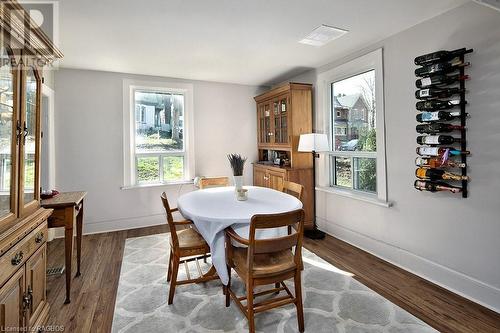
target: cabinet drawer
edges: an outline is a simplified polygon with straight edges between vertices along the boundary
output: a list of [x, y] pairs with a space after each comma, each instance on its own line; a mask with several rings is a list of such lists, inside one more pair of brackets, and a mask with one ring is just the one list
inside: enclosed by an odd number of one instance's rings
[[47, 236], [47, 222], [43, 222], [43, 223], [26, 236], [21, 241], [0, 257], [0, 286], [4, 284], [9, 277], [14, 274], [17, 269], [22, 266], [37, 249], [46, 242]]

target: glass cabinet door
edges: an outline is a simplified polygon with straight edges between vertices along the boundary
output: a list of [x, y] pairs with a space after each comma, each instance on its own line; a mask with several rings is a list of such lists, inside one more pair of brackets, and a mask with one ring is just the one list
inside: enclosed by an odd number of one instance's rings
[[272, 134], [271, 129], [271, 112], [269, 103], [263, 103], [258, 105], [259, 123], [259, 143], [265, 144], [271, 142], [271, 138]]
[[287, 97], [284, 97], [280, 99], [280, 122], [281, 128], [280, 126], [281, 133], [282, 143], [289, 143], [288, 140], [288, 111], [287, 113], [288, 109]]
[[20, 167], [21, 169], [21, 177], [22, 201], [24, 209], [29, 209], [30, 206], [38, 206], [39, 191], [38, 176], [38, 164], [40, 139], [38, 121], [39, 115], [40, 83], [38, 72], [33, 68], [29, 68], [25, 70], [25, 74], [23, 82], [24, 86], [24, 105], [22, 117], [22, 133], [21, 137], [22, 147], [22, 155]]
[[0, 52], [1, 59], [0, 68], [0, 225], [17, 217], [16, 196], [16, 164], [17, 140], [15, 128], [16, 121], [15, 116], [16, 116], [17, 86], [17, 71], [12, 67], [11, 58], [7, 48], [2, 46]]
[[263, 114], [264, 116], [264, 104], [259, 104], [257, 108], [258, 108], [258, 142], [260, 143], [264, 143], [265, 141], [265, 120]]
[[281, 124], [280, 109], [279, 100], [274, 100], [273, 103], [273, 109], [274, 129], [274, 142], [276, 143], [280, 143], [282, 142], [281, 131]]
[[275, 143], [280, 144], [288, 144], [288, 109], [287, 96], [282, 96], [274, 101], [273, 104], [274, 125]]

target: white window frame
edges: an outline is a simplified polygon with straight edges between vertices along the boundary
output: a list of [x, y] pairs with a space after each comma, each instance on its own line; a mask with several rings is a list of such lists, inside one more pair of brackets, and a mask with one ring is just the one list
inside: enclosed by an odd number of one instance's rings
[[[173, 184], [190, 183], [195, 175], [194, 140], [194, 123], [193, 119], [194, 107], [193, 91], [194, 89], [192, 84], [172, 82], [154, 82], [123, 79], [123, 157], [124, 155], [123, 167], [124, 173], [122, 189], [140, 187], [157, 186]], [[183, 136], [184, 150], [171, 152], [151, 153], [155, 156], [161, 155], [160, 162], [160, 181], [152, 183], [137, 183], [136, 178], [135, 127], [136, 122], [135, 111], [135, 101], [134, 99], [135, 91], [149, 91], [167, 93], [184, 94], [183, 132]], [[184, 179], [177, 181], [164, 181], [161, 176], [163, 156], [184, 156]], [[145, 156], [149, 154], [148, 152], [140, 155]]]
[[[335, 82], [360, 74], [373, 70], [375, 70], [376, 128], [377, 152], [366, 152], [330, 151], [324, 154], [319, 169], [319, 185], [318, 190], [329, 192], [377, 204], [388, 207], [391, 205], [388, 201], [387, 190], [386, 169], [385, 136], [384, 98], [383, 77], [383, 51], [381, 48], [333, 68], [318, 75], [318, 104], [322, 107], [323, 127], [324, 133], [328, 133], [331, 149], [333, 149], [334, 142], [332, 142], [334, 128], [333, 127], [333, 117], [332, 106], [331, 85]], [[359, 157], [376, 157], [376, 166], [377, 194], [338, 186], [332, 186], [330, 183], [331, 174], [333, 165], [330, 165], [330, 156], [335, 156], [350, 157], [354, 156]]]

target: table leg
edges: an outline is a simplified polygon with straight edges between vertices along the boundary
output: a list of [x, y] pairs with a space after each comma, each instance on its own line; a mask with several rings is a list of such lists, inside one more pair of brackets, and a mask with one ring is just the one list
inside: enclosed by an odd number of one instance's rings
[[64, 303], [66, 304], [70, 303], [71, 280], [72, 264], [73, 242], [73, 228], [71, 224], [71, 227], [67, 225], [65, 228], [65, 255], [66, 277], [66, 299]]
[[76, 220], [77, 228], [77, 272], [75, 277], [77, 277], [81, 275], [80, 271], [81, 259], [81, 248], [82, 238], [83, 218], [83, 200], [82, 200], [79, 212], [78, 213]]

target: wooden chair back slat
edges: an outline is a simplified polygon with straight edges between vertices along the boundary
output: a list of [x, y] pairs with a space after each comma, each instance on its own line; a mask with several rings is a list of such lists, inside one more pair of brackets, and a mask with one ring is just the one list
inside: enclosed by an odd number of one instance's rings
[[294, 232], [296, 233], [290, 234], [292, 235], [277, 238], [269, 239], [261, 239], [255, 241], [254, 252], [256, 254], [271, 253], [285, 250], [293, 248], [297, 244], [298, 238], [298, 233]]
[[285, 227], [297, 224], [303, 219], [299, 212], [303, 210], [296, 210], [296, 211], [277, 214], [273, 214], [253, 215], [251, 222], [251, 228], [253, 227], [256, 229], [263, 229]]
[[283, 188], [282, 192], [289, 194], [296, 197], [297, 199], [302, 200], [303, 189], [304, 189], [303, 185], [294, 182], [288, 181], [284, 181], [283, 184]]
[[207, 178], [201, 178], [199, 183], [200, 189], [208, 188], [213, 187], [222, 187], [229, 186], [229, 178], [227, 177], [211, 177]]

